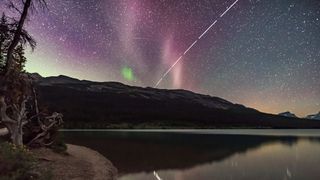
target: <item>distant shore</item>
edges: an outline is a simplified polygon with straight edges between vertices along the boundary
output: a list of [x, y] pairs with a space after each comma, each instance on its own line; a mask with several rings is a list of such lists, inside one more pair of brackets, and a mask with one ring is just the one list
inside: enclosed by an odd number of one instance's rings
[[107, 132], [105, 131], [112, 132], [140, 132], [161, 133], [181, 133], [202, 134], [222, 134], [227, 135], [225, 134], [234, 135], [252, 135], [273, 136], [305, 136], [309, 136], [318, 137], [319, 135], [319, 129], [256, 129], [252, 128], [252, 129], [239, 128], [237, 129], [62, 129], [59, 131], [64, 132]]

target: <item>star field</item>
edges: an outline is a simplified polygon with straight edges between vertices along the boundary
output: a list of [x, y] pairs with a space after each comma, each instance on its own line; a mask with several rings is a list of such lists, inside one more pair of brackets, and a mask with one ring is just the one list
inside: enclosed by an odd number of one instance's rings
[[[230, 101], [252, 107], [265, 112], [276, 113], [288, 110], [302, 116], [318, 112], [320, 108], [320, 2], [316, 0], [240, 0], [237, 4], [226, 14], [195, 45], [160, 83], [158, 88], [173, 88], [186, 89], [201, 93], [222, 97]], [[35, 13], [31, 18], [26, 27], [38, 42], [38, 46], [34, 52], [27, 52], [28, 62], [26, 69], [31, 72], [37, 72], [44, 76], [57, 75], [63, 74], [81, 79], [86, 79], [100, 81], [119, 81], [127, 84], [141, 86], [153, 86], [177, 59], [203, 32], [223, 12], [235, 1], [233, 0], [88, 0], [84, 1], [68, 0], [48, 0], [48, 11]], [[122, 75], [124, 69], [130, 73], [130, 78], [126, 78]], [[6, 11], [2, 6], [1, 11]]]

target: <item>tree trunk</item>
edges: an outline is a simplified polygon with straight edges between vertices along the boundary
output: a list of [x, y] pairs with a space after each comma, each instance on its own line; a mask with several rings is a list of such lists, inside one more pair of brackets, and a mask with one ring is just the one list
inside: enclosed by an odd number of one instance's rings
[[7, 105], [3, 96], [0, 96], [0, 122], [2, 122], [7, 128], [9, 132], [12, 143], [16, 145], [23, 145], [23, 126], [27, 123], [26, 118], [26, 109], [25, 105], [26, 101], [25, 100], [22, 102], [20, 107], [14, 111], [13, 110], [13, 115], [14, 117], [12, 118], [7, 115]]
[[18, 127], [20, 126], [17, 124], [13, 124], [15, 125], [10, 125], [13, 127], [9, 128], [9, 130], [12, 143], [16, 145], [21, 146], [23, 145], [23, 135], [22, 126]]
[[24, 6], [19, 22], [18, 26], [14, 35], [14, 36], [13, 40], [8, 49], [7, 56], [7, 61], [6, 61], [4, 73], [5, 75], [9, 75], [12, 69], [13, 64], [13, 54], [14, 50], [18, 44], [19, 43], [22, 30], [24, 24], [27, 17], [28, 11], [31, 5], [31, 1], [33, 0], [26, 0], [24, 4]]

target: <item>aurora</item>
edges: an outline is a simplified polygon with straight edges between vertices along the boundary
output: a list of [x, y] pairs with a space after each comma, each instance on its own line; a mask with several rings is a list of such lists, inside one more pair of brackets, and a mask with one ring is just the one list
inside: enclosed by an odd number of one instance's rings
[[121, 73], [124, 79], [127, 79], [125, 80], [131, 81], [135, 79], [134, 76], [132, 69], [127, 67], [123, 67], [125, 68], [122, 68]]

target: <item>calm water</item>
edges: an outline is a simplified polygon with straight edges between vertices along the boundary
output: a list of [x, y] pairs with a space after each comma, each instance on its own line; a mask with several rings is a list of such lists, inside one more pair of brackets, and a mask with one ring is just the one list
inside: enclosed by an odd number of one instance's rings
[[119, 180], [158, 180], [155, 176], [154, 170], [162, 180], [194, 180], [233, 179], [254, 180], [258, 179], [275, 180], [295, 179], [304, 180], [320, 180], [320, 130], [205, 130], [191, 131], [187, 130], [181, 131], [177, 130], [165, 131], [101, 131], [90, 132], [63, 132], [67, 142], [86, 146], [96, 150], [110, 159], [118, 169], [119, 173]]

